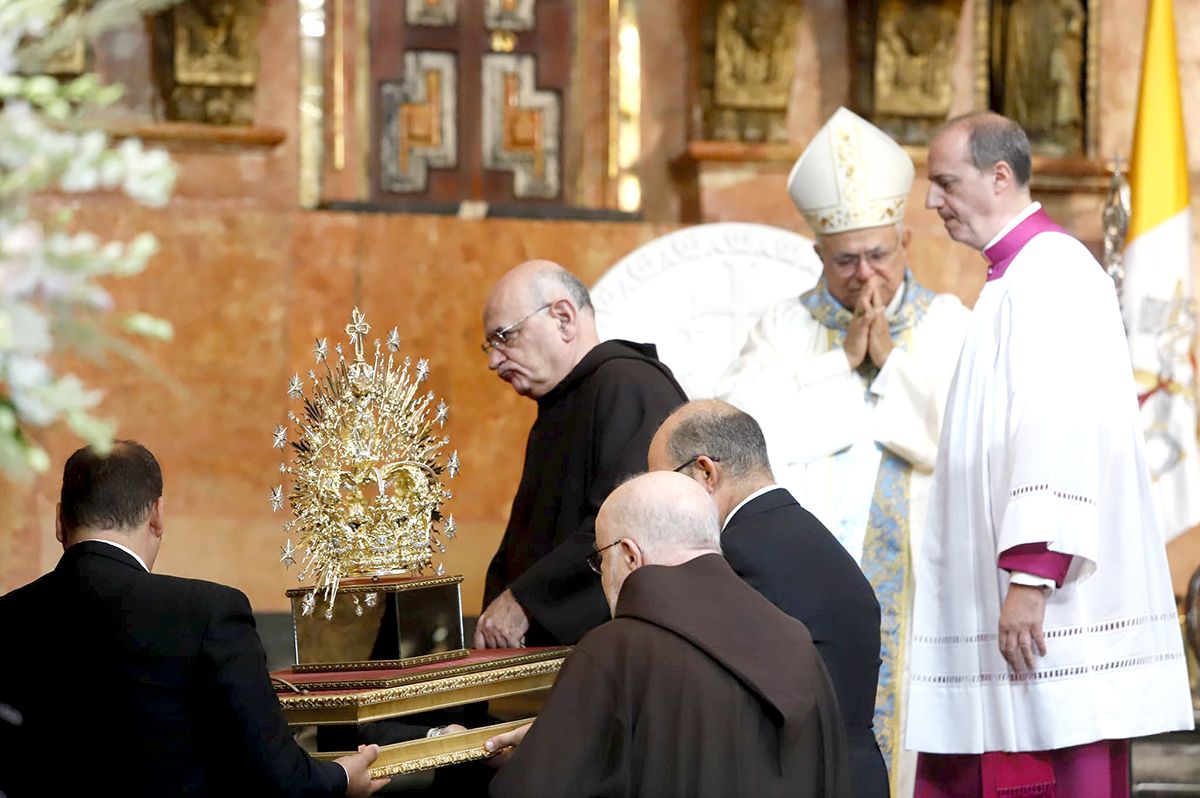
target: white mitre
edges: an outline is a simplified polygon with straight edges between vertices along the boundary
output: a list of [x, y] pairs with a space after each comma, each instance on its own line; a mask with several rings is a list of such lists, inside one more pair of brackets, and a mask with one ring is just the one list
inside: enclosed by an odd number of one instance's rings
[[787, 186], [791, 198], [816, 234], [826, 235], [902, 222], [915, 171], [911, 158], [902, 148], [880, 129], [843, 107], [838, 109], [820, 130], [792, 168]]

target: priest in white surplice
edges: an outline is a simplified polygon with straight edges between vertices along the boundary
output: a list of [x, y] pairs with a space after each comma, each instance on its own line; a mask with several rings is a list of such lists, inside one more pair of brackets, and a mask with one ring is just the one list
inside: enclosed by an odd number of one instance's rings
[[824, 274], [813, 290], [773, 307], [752, 331], [739, 358], [718, 384], [718, 395], [754, 416], [763, 427], [777, 480], [826, 525], [856, 559], [874, 588], [882, 609], [882, 660], [874, 730], [889, 767], [894, 795], [911, 795], [913, 757], [900, 762], [905, 658], [912, 594], [911, 560], [923, 523], [946, 395], [970, 314], [956, 298], [931, 292], [916, 281], [907, 266], [906, 245], [911, 235], [901, 224], [914, 175], [911, 158], [882, 131], [846, 109], [839, 109], [816, 135], [794, 167], [788, 181], [789, 194], [815, 232]]
[[1192, 708], [1182, 643], [1161, 534], [1154, 509], [1127, 345], [1113, 284], [1084, 246], [1056, 226], [1029, 195], [1030, 145], [1020, 126], [993, 113], [979, 112], [949, 122], [930, 147], [928, 206], [939, 213], [951, 238], [983, 251], [990, 274], [979, 298], [949, 399], [917, 579], [906, 746], [918, 751], [917, 798], [1015, 795], [1102, 798], [1128, 796], [1128, 738], [1192, 727]]

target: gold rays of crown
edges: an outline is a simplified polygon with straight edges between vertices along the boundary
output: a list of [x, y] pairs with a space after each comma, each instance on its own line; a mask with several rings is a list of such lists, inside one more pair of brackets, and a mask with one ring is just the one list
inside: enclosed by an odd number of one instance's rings
[[[329, 357], [327, 339], [318, 340], [313, 350], [317, 363], [325, 366], [324, 376], [308, 370], [309, 396], [298, 373], [291, 378], [287, 392], [293, 400], [303, 400], [303, 414], [287, 413], [294, 432], [292, 462], [280, 464], [280, 473], [292, 481], [286, 498], [294, 517], [282, 525], [288, 538], [280, 559], [287, 568], [301, 560], [299, 581], [314, 580], [314, 588], [302, 598], [302, 612], [308, 616], [315, 609], [318, 592], [323, 594], [329, 619], [340, 580], [347, 578], [416, 575], [431, 566], [434, 553], [445, 553], [445, 541], [455, 538], [454, 516], [443, 518], [439, 507], [453, 495], [442, 483], [442, 475], [457, 476], [459, 465], [457, 450], [443, 461], [442, 450], [450, 440], [440, 433], [449, 411], [430, 391], [419, 395], [419, 386], [428, 378], [429, 365], [426, 359], [398, 361], [399, 333], [393, 327], [384, 345], [376, 338], [372, 360], [364, 359], [364, 345], [371, 328], [356, 307], [345, 329], [354, 352], [348, 361], [340, 343], [335, 346], [336, 360]], [[274, 448], [284, 449], [288, 444], [288, 428], [279, 424], [274, 430]], [[271, 490], [270, 501], [274, 512], [282, 509], [285, 501], [282, 483]]]

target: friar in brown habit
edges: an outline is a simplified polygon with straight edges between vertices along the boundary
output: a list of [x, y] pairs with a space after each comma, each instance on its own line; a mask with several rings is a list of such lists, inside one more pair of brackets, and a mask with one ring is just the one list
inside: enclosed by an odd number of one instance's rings
[[735, 574], [720, 553], [720, 531], [713, 502], [695, 482], [676, 473], [660, 472], [638, 476], [616, 489], [603, 505], [596, 521], [596, 548], [590, 561], [598, 570], [614, 619], [586, 634], [568, 658], [541, 713], [532, 725], [489, 741], [489, 750], [518, 745], [491, 784], [492, 797], [617, 796], [724, 798], [737, 795], [842, 798], [850, 795], [845, 736], [830, 678], [805, 626], [779, 610]]

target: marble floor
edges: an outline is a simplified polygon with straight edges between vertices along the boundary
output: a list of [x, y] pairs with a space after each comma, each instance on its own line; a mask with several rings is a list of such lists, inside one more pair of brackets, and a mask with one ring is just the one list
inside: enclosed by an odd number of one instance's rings
[[[1134, 742], [1132, 753], [1132, 793], [1138, 798], [1200, 798], [1200, 732], [1183, 732], [1140, 739]], [[1200, 726], [1200, 713], [1196, 722]]]

